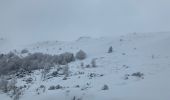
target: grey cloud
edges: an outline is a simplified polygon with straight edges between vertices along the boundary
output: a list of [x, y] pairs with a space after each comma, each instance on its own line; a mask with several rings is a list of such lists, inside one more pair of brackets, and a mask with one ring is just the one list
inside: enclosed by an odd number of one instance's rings
[[96, 37], [111, 35], [116, 35], [125, 34], [131, 32], [148, 32], [165, 31], [169, 31], [170, 27], [170, 15], [168, 12], [170, 9], [169, 5], [170, 1], [168, 0], [0, 0], [0, 14], [1, 12], [0, 21], [0, 35], [4, 36], [9, 37], [15, 41], [20, 42], [24, 42], [46, 40], [72, 40], [82, 35], [87, 35], [91, 36]]

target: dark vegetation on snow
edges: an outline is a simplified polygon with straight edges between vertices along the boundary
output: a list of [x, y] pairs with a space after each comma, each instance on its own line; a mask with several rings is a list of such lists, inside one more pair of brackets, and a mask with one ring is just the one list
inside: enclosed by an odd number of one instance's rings
[[[33, 74], [35, 69], [41, 71], [41, 80], [44, 81], [48, 79], [53, 77], [64, 76], [63, 80], [67, 80], [67, 76], [68, 77], [70, 72], [69, 69], [68, 63], [72, 62], [76, 60], [81, 60], [85, 59], [87, 55], [86, 54], [85, 52], [81, 50], [77, 52], [75, 56], [74, 55], [73, 53], [67, 52], [58, 55], [54, 55], [39, 53], [29, 53], [29, 51], [25, 49], [21, 51], [20, 54], [16, 54], [16, 52], [12, 52], [5, 54], [0, 54], [0, 92], [8, 94], [13, 100], [19, 100], [20, 98], [23, 94], [25, 90], [25, 89], [29, 88], [29, 85], [34, 83], [34, 79], [32, 77], [26, 78], [24, 77], [28, 76], [26, 75], [31, 76], [32, 72]], [[46, 86], [42, 85], [36, 89], [37, 95], [46, 91]], [[16, 84], [17, 82], [17, 78], [23, 78], [23, 77], [25, 78], [21, 81], [24, 81], [26, 84], [23, 86], [18, 87]], [[52, 86], [47, 89], [50, 90], [54, 90], [61, 89], [65, 88], [65, 87], [58, 85], [56, 86]], [[54, 68], [55, 66], [56, 71], [49, 73], [53, 66]]]
[[53, 67], [56, 65], [65, 65], [71, 62], [77, 60], [75, 59], [82, 60], [86, 58], [86, 54], [85, 52], [81, 50], [78, 53], [77, 51], [76, 58], [73, 53], [67, 52], [58, 55], [54, 55], [39, 53], [28, 53], [28, 52], [27, 50], [22, 50], [21, 54], [26, 53], [27, 53], [29, 54], [27, 56], [23, 57], [16, 54], [12, 52], [11, 52], [7, 54], [0, 54], [0, 75], [5, 75], [12, 74], [18, 72], [22, 70], [29, 72], [33, 70], [42, 69], [46, 68]]

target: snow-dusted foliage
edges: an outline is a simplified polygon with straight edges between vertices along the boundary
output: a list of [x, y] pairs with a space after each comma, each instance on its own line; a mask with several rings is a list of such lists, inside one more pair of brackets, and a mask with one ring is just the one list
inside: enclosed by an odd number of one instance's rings
[[0, 91], [4, 92], [5, 94], [8, 90], [8, 81], [4, 78], [2, 77], [0, 80]]
[[110, 48], [109, 46], [108, 53], [112, 53], [113, 51], [112, 45]]
[[80, 60], [82, 60], [86, 58], [87, 54], [82, 50], [78, 51], [76, 54], [76, 58]]
[[[4, 93], [9, 93], [9, 95], [11, 95], [11, 96], [14, 95], [14, 93], [17, 87], [16, 87], [17, 81], [16, 78], [13, 78], [11, 80], [7, 80], [7, 78], [4, 77], [0, 77], [0, 91]], [[11, 92], [10, 91], [11, 91]], [[10, 93], [9, 92], [10, 92]]]
[[75, 60], [74, 54], [67, 52], [62, 54], [60, 54], [57, 58], [59, 59], [56, 59], [58, 63], [59, 64], [64, 65], [72, 61], [76, 61]]
[[96, 63], [96, 59], [92, 59], [91, 63], [92, 67], [97, 67]]
[[30, 52], [26, 49], [23, 49], [21, 52], [21, 54], [24, 54]]
[[36, 53], [30, 54], [24, 57], [21, 57], [11, 52], [7, 54], [0, 54], [0, 74], [9, 74], [19, 71], [20, 69], [24, 69], [26, 71], [30, 71], [38, 69], [46, 69], [55, 66], [53, 65], [58, 65], [58, 64], [62, 65], [66, 65], [66, 64], [76, 60], [75, 59], [74, 54], [72, 53], [67, 52], [59, 55], [53, 55], [40, 53]]
[[18, 56], [13, 53], [10, 53], [6, 54], [0, 54], [0, 74], [6, 74], [15, 70], [19, 69], [20, 66], [21, 68], [22, 64], [22, 59]]
[[105, 84], [102, 88], [102, 90], [108, 90], [109, 89], [108, 85]]

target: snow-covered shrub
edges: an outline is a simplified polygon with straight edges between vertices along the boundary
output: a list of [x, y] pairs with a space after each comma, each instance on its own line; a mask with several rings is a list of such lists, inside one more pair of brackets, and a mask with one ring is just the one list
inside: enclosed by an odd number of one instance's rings
[[81, 60], [85, 59], [87, 55], [86, 54], [84, 51], [81, 50], [76, 53], [76, 58], [80, 60]]
[[60, 85], [56, 85], [58, 86], [50, 86], [48, 90], [53, 90], [60, 89], [64, 88]]
[[57, 88], [54, 86], [50, 86], [48, 90], [55, 90]]
[[72, 61], [76, 61], [75, 60], [74, 54], [67, 52], [63, 54], [60, 55], [63, 55], [65, 61], [68, 63]]
[[76, 96], [74, 96], [72, 100], [76, 100]]
[[24, 54], [30, 52], [26, 49], [23, 49], [21, 52], [21, 54]]
[[13, 93], [13, 100], [19, 100], [21, 96], [23, 93], [22, 88], [16, 88]]
[[62, 50], [62, 48], [59, 48], [59, 50]]
[[83, 99], [75, 96], [70, 100], [81, 100]]
[[96, 75], [95, 73], [91, 73], [88, 75], [89, 79], [91, 79], [97, 76]]
[[13, 78], [9, 80], [7, 80], [7, 77], [1, 77], [0, 80], [0, 91], [4, 92], [5, 93], [9, 93], [9, 95], [13, 96], [17, 87], [16, 85], [17, 81], [16, 78]]
[[0, 90], [5, 93], [9, 92], [8, 91], [8, 81], [6, 79], [2, 78], [0, 80]]
[[102, 90], [108, 90], [109, 89], [108, 85], [104, 85], [102, 88]]
[[6, 74], [13, 71], [18, 69], [21, 65], [21, 61], [20, 57], [19, 57], [13, 53], [11, 52], [7, 54], [1, 54], [0, 57], [0, 74]]
[[51, 60], [51, 55], [40, 53], [33, 53], [35, 54], [31, 54], [27, 56], [24, 58], [23, 57], [23, 61], [22, 64], [23, 62], [23, 67], [24, 69], [30, 71], [28, 70], [32, 70], [41, 69], [45, 67], [47, 63], [51, 64], [50, 63], [52, 59]]
[[96, 63], [96, 59], [92, 59], [91, 63], [92, 67], [97, 67]]
[[124, 80], [128, 80], [130, 75], [129, 74], [125, 74], [124, 76]]
[[89, 63], [87, 66], [86, 64], [86, 68], [90, 68], [90, 67]]
[[153, 53], [151, 58], [154, 59], [155, 57], [155, 55]]
[[9, 91], [13, 90], [14, 91], [16, 87], [17, 81], [17, 80], [18, 79], [15, 78], [11, 79], [8, 83], [8, 89]]
[[8, 59], [9, 58], [16, 56], [15, 53], [11, 52], [10, 51], [7, 55]]
[[31, 73], [31, 71], [27, 71], [21, 68], [21, 69], [18, 70], [18, 72], [16, 72], [15, 76], [18, 78], [22, 78], [26, 76], [26, 75], [30, 75]]
[[65, 52], [67, 53], [60, 54], [58, 58], [58, 63], [62, 65], [64, 65], [73, 61], [75, 61], [75, 58], [73, 53]]
[[53, 71], [55, 72], [52, 72], [51, 76], [53, 77], [57, 77], [58, 75], [58, 71]]
[[91, 88], [90, 83], [86, 83], [85, 85], [81, 87], [82, 92], [83, 91], [88, 89]]
[[46, 86], [42, 85], [39, 87], [41, 88], [44, 93], [46, 89]]
[[54, 88], [57, 89], [62, 89], [63, 87], [64, 86], [58, 85]]
[[52, 60], [53, 63], [59, 65], [59, 55], [53, 55], [51, 60]]
[[63, 73], [65, 76], [66, 77], [70, 76], [69, 75], [69, 66], [67, 65], [66, 64], [63, 68]]
[[[1, 76], [2, 74], [4, 75], [11, 74], [21, 71], [21, 69], [25, 71], [30, 72], [33, 70], [41, 69], [50, 70], [50, 68], [55, 66], [56, 65], [65, 65], [75, 60], [74, 54], [72, 53], [67, 52], [59, 55], [53, 55], [40, 53], [36, 53], [30, 54], [24, 57], [21, 57], [17, 55], [14, 53], [11, 52], [7, 54], [0, 54], [0, 72]], [[23, 76], [25, 75], [20, 75]]]
[[28, 84], [33, 82], [33, 78], [29, 77], [31, 78], [29, 78], [25, 80], [27, 84]]
[[44, 85], [40, 85], [36, 90], [36, 91], [38, 95], [45, 92], [46, 90], [46, 86]]
[[80, 85], [75, 85], [75, 88], [80, 88]]
[[80, 64], [81, 67], [84, 67], [84, 63], [82, 61]]
[[121, 42], [125, 40], [121, 39], [119, 41]]
[[112, 45], [111, 47], [109, 47], [108, 53], [112, 53], [113, 51]]
[[140, 72], [135, 72], [137, 73], [134, 73], [131, 75], [139, 78], [143, 78], [144, 74]]
[[45, 80], [47, 78], [47, 74], [48, 74], [51, 68], [52, 67], [47, 64], [49, 63], [47, 63], [42, 70], [41, 75], [42, 73], [41, 78], [43, 80]]
[[57, 68], [57, 70], [51, 73], [49, 76], [56, 77], [60, 76], [64, 76], [63, 80], [66, 80], [70, 73], [69, 66], [68, 65], [64, 65], [62, 66]]
[[126, 55], [126, 53], [122, 53], [122, 55]]
[[88, 75], [87, 75], [89, 78], [90, 79], [97, 77], [101, 77], [105, 75], [103, 74], [92, 73], [88, 73]]

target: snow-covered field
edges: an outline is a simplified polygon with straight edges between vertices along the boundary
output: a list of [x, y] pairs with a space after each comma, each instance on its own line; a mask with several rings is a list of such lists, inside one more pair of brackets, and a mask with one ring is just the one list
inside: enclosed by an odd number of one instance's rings
[[[41, 71], [36, 71], [29, 76], [22, 78], [17, 80], [17, 85], [20, 86], [27, 84], [23, 80], [27, 78], [32, 77], [34, 82], [28, 84], [29, 88], [25, 89], [22, 96], [21, 95], [20, 100], [170, 100], [170, 61], [170, 33], [159, 33], [133, 33], [126, 35], [118, 37], [104, 37], [98, 38], [82, 37], [75, 41], [66, 42], [64, 41], [53, 41], [41, 42], [33, 44], [29, 44], [21, 47], [16, 50], [20, 50], [24, 48], [28, 49], [30, 53], [39, 52], [50, 54], [60, 54], [64, 52], [70, 52], [75, 53], [81, 49], [87, 53], [87, 58], [84, 60], [77, 60], [74, 62], [69, 63], [70, 72], [71, 72], [67, 80], [63, 80], [62, 76], [58, 77], [54, 77], [44, 81], [41, 80]], [[91, 63], [92, 59], [96, 59], [96, 63], [97, 67], [93, 68], [86, 68], [85, 66]], [[0, 94], [0, 100], [10, 100], [12, 99], [5, 94]], [[49, 87], [54, 85], [55, 86], [59, 85], [63, 87], [62, 89], [48, 90]], [[39, 94], [37, 93], [36, 89], [40, 87], [42, 84], [46, 87], [45, 91], [41, 90], [38, 90]], [[110, 46], [114, 47], [112, 53], [107, 53]], [[138, 72], [144, 74], [140, 77], [131, 74], [137, 73]], [[4, 45], [0, 50], [3, 52], [8, 52]], [[108, 85], [108, 89], [104, 90], [102, 89], [104, 85]], [[81, 66], [81, 63], [84, 63], [84, 66]], [[54, 67], [51, 72], [55, 71]]]

